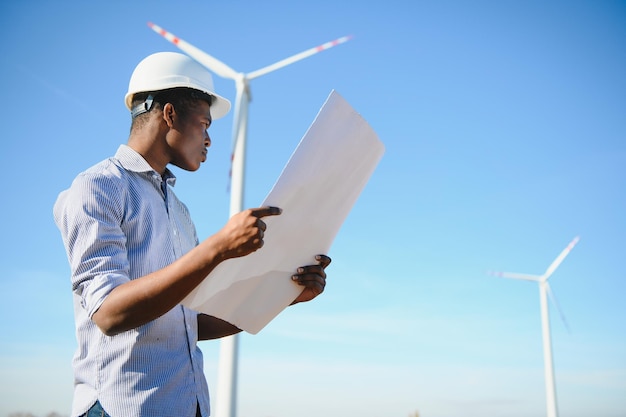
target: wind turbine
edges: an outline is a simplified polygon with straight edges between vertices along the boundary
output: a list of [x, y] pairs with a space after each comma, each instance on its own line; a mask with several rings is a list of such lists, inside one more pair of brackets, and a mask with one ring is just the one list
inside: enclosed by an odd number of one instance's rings
[[579, 240], [579, 237], [575, 237], [550, 265], [542, 275], [535, 275], [505, 272], [496, 272], [491, 274], [502, 277], [525, 280], [537, 282], [539, 286], [540, 304], [541, 312], [545, 379], [546, 389], [547, 413], [548, 417], [558, 417], [554, 375], [553, 358], [552, 354], [548, 302], [548, 295], [552, 299], [560, 313], [562, 318], [567, 326], [563, 315], [547, 281], [569, 253]]
[[[179, 48], [199, 63], [223, 78], [234, 79], [236, 88], [236, 97], [234, 109], [231, 158], [231, 187], [230, 212], [231, 216], [243, 210], [243, 198], [247, 131], [248, 107], [251, 100], [250, 81], [261, 76], [274, 71], [335, 46], [350, 40], [352, 36], [345, 36], [309, 49], [270, 65], [248, 73], [238, 72], [222, 62], [153, 23], [148, 22], [149, 27]], [[236, 399], [238, 340], [238, 335], [221, 339], [217, 387], [216, 412], [216, 417], [236, 417]]]

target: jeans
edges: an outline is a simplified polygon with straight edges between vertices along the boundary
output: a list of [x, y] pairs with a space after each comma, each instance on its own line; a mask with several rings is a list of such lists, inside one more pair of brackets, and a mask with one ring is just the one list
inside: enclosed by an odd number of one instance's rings
[[89, 409], [87, 413], [82, 416], [83, 417], [111, 417], [104, 410], [100, 404], [99, 401], [95, 401], [97, 402]]
[[[100, 404], [99, 401], [95, 401], [97, 402], [89, 409], [87, 413], [80, 417], [110, 417], [110, 415], [106, 413]], [[197, 406], [196, 417], [202, 417], [199, 404]]]

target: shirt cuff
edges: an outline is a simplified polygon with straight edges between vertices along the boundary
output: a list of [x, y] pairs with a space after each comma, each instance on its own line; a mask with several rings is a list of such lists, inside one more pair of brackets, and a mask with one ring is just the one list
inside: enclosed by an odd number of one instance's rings
[[83, 292], [81, 302], [83, 307], [86, 311], [89, 318], [96, 312], [109, 294], [113, 289], [129, 280], [126, 276], [117, 274], [108, 274], [94, 277], [89, 285]]

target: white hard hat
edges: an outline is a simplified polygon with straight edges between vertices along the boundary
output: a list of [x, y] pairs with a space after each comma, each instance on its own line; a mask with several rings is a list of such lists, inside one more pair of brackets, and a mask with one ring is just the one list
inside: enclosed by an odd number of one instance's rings
[[212, 119], [219, 119], [228, 113], [231, 105], [229, 101], [215, 93], [211, 74], [208, 70], [188, 56], [180, 53], [172, 52], [159, 52], [148, 56], [137, 65], [132, 74], [125, 100], [126, 107], [131, 110], [133, 95], [142, 92], [156, 92], [162, 90], [179, 87], [186, 87], [201, 91], [213, 97], [210, 109]]

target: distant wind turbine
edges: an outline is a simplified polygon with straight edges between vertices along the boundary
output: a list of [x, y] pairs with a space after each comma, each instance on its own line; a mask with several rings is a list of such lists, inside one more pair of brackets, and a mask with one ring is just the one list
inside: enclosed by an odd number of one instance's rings
[[[149, 27], [179, 48], [199, 63], [223, 78], [234, 79], [236, 88], [236, 97], [234, 109], [231, 158], [231, 189], [230, 212], [231, 216], [243, 210], [244, 175], [245, 167], [248, 109], [251, 96], [249, 84], [251, 80], [296, 62], [349, 40], [352, 36], [345, 36], [304, 51], [265, 67], [248, 73], [237, 72], [227, 65], [155, 24], [148, 22]], [[238, 344], [238, 335], [221, 339], [216, 406], [216, 417], [236, 417], [236, 388]]]
[[500, 277], [525, 280], [538, 282], [539, 286], [542, 327], [544, 359], [544, 367], [546, 390], [547, 412], [547, 417], [558, 417], [553, 361], [551, 345], [551, 339], [548, 304], [548, 295], [552, 299], [567, 327], [567, 324], [547, 281], [580, 239], [576, 236], [569, 244], [557, 257], [542, 275], [534, 275], [504, 272], [493, 272], [492, 274]]

